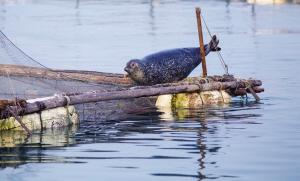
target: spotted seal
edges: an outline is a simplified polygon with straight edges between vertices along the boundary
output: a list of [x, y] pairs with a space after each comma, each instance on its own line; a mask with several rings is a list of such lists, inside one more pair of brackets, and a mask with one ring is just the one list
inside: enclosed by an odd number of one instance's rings
[[[200, 51], [199, 47], [194, 47], [190, 48], [182, 48], [163, 51], [149, 55], [141, 59], [133, 59], [129, 61], [124, 69], [128, 74], [129, 77], [133, 80], [139, 85], [152, 85], [164, 83], [168, 83], [181, 80], [187, 77], [201, 62]], [[206, 55], [211, 51], [219, 51], [220, 49], [218, 46], [219, 41], [215, 35], [214, 35], [209, 43], [204, 46]]]

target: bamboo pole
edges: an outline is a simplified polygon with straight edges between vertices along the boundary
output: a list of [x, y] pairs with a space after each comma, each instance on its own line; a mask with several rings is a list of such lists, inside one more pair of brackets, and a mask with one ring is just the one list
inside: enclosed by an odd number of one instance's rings
[[200, 48], [200, 52], [202, 63], [202, 77], [205, 78], [207, 77], [207, 69], [205, 55], [204, 44], [202, 28], [201, 17], [201, 10], [198, 6], [196, 9], [197, 26], [198, 28], [198, 33]]

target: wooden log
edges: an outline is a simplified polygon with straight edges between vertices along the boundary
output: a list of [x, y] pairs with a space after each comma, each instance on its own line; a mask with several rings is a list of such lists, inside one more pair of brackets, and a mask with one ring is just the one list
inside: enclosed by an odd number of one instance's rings
[[245, 88], [237, 88], [239, 89], [230, 90], [226, 91], [232, 96], [243, 96], [247, 94], [247, 92]]
[[[77, 95], [67, 96], [58, 96], [45, 100], [38, 101], [34, 103], [27, 103], [27, 105], [23, 107], [17, 106], [9, 106], [4, 110], [0, 111], [0, 118], [6, 118], [12, 116], [8, 110], [13, 111], [17, 115], [24, 115], [42, 111], [45, 110], [68, 105], [73, 105], [94, 102], [104, 101], [125, 99], [145, 97], [156, 96], [160, 95], [182, 93], [193, 92], [206, 91], [221, 90], [241, 88], [246, 88], [244, 81], [232, 81], [230, 82], [215, 82], [203, 84], [193, 84], [181, 85], [181, 84], [169, 86], [161, 85], [156, 85], [156, 87], [148, 87], [146, 86], [142, 88], [131, 88], [114, 91], [102, 92], [92, 92], [82, 93]], [[255, 86], [260, 86], [262, 82], [255, 80], [248, 80], [247, 83], [251, 82], [255, 83]]]
[[198, 30], [199, 43], [200, 47], [200, 52], [202, 64], [202, 77], [205, 78], [207, 77], [207, 71], [205, 55], [204, 44], [202, 28], [201, 17], [201, 10], [198, 6], [196, 9], [197, 26]]
[[[92, 71], [70, 70], [57, 70], [26, 66], [16, 65], [0, 64], [0, 76], [7, 76], [8, 73], [11, 76], [32, 77], [48, 79], [61, 80], [80, 81], [103, 84], [107, 83], [110, 84], [115, 84], [123, 86], [133, 86], [134, 82], [124, 74], [120, 74], [108, 73]], [[234, 81], [239, 81], [231, 75], [224, 75], [222, 76], [216, 75], [214, 76], [208, 76], [205, 80], [198, 77], [190, 77], [178, 83], [174, 83], [164, 84], [164, 86], [168, 86], [182, 84], [205, 83], [213, 81], [223, 82]], [[255, 87], [261, 85], [261, 81], [257, 80], [250, 80]], [[154, 85], [154, 87], [160, 87], [163, 85]], [[147, 88], [146, 85], [142, 87]]]
[[247, 90], [251, 93], [254, 98], [255, 98], [256, 102], [259, 102], [260, 100], [260, 98], [252, 88], [253, 87], [248, 87]]
[[26, 105], [26, 100], [20, 99], [15, 98], [17, 99], [13, 100], [0, 100], [0, 110], [2, 110], [6, 108], [8, 106], [14, 106], [19, 105], [17, 106], [22, 106]]
[[[250, 93], [252, 92], [248, 89], [250, 88], [239, 88], [237, 89], [230, 89], [225, 92], [229, 93], [232, 96], [244, 96], [248, 93]], [[252, 88], [255, 93], [259, 93], [264, 92], [264, 88], [257, 86], [256, 86], [252, 87]], [[254, 85], [253, 83], [252, 85]], [[257, 83], [256, 85], [258, 85]]]
[[[264, 92], [264, 88], [257, 86], [256, 86], [251, 89], [253, 89], [255, 93], [259, 93]], [[247, 93], [251, 93], [250, 92], [247, 88]]]
[[0, 110], [4, 109], [8, 106], [13, 105], [15, 105], [15, 102], [12, 100], [0, 100]]
[[16, 114], [12, 111], [11, 111], [8, 109], [13, 116], [14, 116], [15, 120], [17, 120], [17, 121], [21, 126], [27, 133], [27, 134], [32, 135], [31, 129], [30, 131], [25, 124], [23, 122], [19, 115], [14, 115]]
[[48, 69], [35, 67], [31, 67], [18, 65], [0, 64], [0, 76], [8, 76], [6, 75], [15, 76], [31, 77], [40, 78], [44, 78], [58, 80], [83, 81], [86, 82], [105, 84], [104, 83], [112, 84], [125, 85], [132, 85], [133, 81], [129, 78], [122, 74], [105, 73], [101, 72], [91, 71], [69, 70], [62, 70]]

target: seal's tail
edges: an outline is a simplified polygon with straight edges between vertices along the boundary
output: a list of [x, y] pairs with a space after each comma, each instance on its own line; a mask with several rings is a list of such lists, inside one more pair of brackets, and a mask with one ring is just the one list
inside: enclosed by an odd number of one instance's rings
[[218, 47], [219, 41], [220, 40], [218, 40], [216, 35], [213, 35], [212, 39], [211, 40], [207, 46], [205, 46], [205, 51], [207, 55], [210, 51], [216, 52], [214, 51], [220, 51], [221, 49], [222, 48]]

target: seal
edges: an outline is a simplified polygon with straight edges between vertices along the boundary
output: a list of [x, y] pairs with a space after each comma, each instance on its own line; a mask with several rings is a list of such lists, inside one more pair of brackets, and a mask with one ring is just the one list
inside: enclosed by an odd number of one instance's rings
[[[181, 80], [185, 78], [201, 63], [200, 48], [198, 47], [193, 47], [189, 48], [181, 48], [163, 51], [149, 55], [141, 59], [133, 59], [129, 61], [124, 69], [128, 74], [128, 75], [136, 84], [141, 85], [152, 85], [164, 83], [169, 83]], [[219, 51], [221, 50], [218, 46], [219, 41], [215, 35], [214, 35], [209, 43], [204, 46], [205, 50], [205, 55], [207, 55], [212, 51]]]

